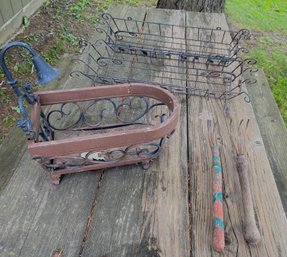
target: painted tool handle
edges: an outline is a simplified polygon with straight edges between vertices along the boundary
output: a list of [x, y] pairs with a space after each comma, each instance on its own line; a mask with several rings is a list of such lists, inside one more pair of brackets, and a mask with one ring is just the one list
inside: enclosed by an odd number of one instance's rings
[[220, 155], [219, 147], [220, 146], [216, 145], [212, 147], [213, 161], [212, 167], [213, 177], [213, 208], [214, 220], [213, 243], [213, 249], [218, 252], [222, 252], [224, 250], [225, 244], [224, 232], [223, 209], [222, 184], [222, 171]]
[[247, 159], [245, 155], [238, 155], [237, 162], [237, 168], [239, 175], [242, 197], [244, 212], [244, 237], [247, 243], [251, 244], [255, 244], [259, 242], [260, 240], [260, 234], [256, 224], [252, 198], [248, 176], [248, 163]]

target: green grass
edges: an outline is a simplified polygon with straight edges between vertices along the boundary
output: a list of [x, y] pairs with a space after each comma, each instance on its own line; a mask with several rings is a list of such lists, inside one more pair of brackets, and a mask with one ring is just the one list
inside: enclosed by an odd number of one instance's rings
[[264, 42], [264, 40], [260, 40], [261, 44], [258, 46], [251, 49], [248, 55], [251, 57], [256, 58], [258, 63], [257, 66], [261, 67], [264, 71], [266, 75], [268, 80], [275, 99], [277, 103], [280, 110], [282, 117], [287, 125], [287, 59], [286, 50], [282, 49], [282, 47], [278, 47], [274, 41], [272, 47], [268, 47]]
[[280, 32], [287, 33], [287, 28], [286, 24], [287, 18], [287, 0], [249, 0], [251, 1], [243, 0], [226, 0], [225, 10], [232, 19], [232, 21], [240, 25], [243, 25], [247, 28], [251, 30], [270, 32]]
[[274, 96], [286, 125], [287, 125], [287, 0], [253, 0], [249, 1], [235, 0], [226, 0], [226, 12], [230, 21], [235, 24], [240, 28], [246, 28], [255, 34], [262, 36], [257, 36], [256, 40], [252, 40], [248, 57], [254, 57], [258, 62], [257, 66], [263, 69], [265, 73]]

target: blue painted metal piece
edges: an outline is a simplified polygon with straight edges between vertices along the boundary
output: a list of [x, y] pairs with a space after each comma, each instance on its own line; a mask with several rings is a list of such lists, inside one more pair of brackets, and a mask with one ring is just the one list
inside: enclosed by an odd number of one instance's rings
[[22, 89], [19, 88], [17, 84], [17, 79], [13, 77], [6, 64], [5, 59], [5, 55], [8, 50], [13, 47], [22, 47], [26, 49], [31, 53], [32, 57], [32, 61], [35, 67], [38, 81], [39, 84], [45, 84], [55, 79], [59, 76], [60, 72], [58, 69], [53, 68], [40, 57], [32, 47], [25, 43], [16, 41], [9, 43], [2, 48], [0, 55], [0, 64], [7, 79], [7, 83], [11, 86], [13, 90], [18, 97], [18, 105], [23, 118], [17, 121], [17, 126], [20, 127], [29, 139], [35, 139], [35, 134], [32, 128], [32, 124], [23, 103], [24, 98], [30, 105], [34, 105], [37, 101], [38, 97], [33, 93], [29, 84], [22, 85]]

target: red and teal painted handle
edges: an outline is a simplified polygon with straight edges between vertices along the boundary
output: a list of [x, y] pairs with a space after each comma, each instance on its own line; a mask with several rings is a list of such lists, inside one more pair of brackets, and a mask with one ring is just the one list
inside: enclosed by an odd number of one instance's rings
[[222, 170], [221, 163], [219, 146], [217, 145], [216, 145], [212, 147], [212, 153], [213, 161], [212, 165], [213, 179], [213, 209], [214, 219], [213, 244], [213, 249], [218, 252], [222, 252], [224, 249], [225, 245], [224, 232], [223, 209], [222, 183]]

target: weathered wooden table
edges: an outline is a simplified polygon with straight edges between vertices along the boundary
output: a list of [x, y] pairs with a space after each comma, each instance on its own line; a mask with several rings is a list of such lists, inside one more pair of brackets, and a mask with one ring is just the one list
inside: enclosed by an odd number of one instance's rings
[[[211, 248], [212, 236], [212, 190], [211, 153], [208, 141], [206, 123], [201, 114], [209, 112], [218, 120], [220, 134], [224, 141], [222, 152], [222, 159], [224, 179], [224, 217], [226, 237], [226, 247], [223, 256], [275, 256], [287, 256], [287, 223], [286, 218], [251, 104], [244, 103], [240, 97], [230, 101], [230, 114], [234, 123], [250, 119], [247, 135], [248, 140], [247, 149], [250, 167], [249, 176], [258, 226], [263, 239], [257, 246], [250, 246], [245, 243], [243, 236], [243, 210], [239, 180], [235, 165], [235, 153], [231, 143], [231, 139], [238, 143], [240, 139], [237, 130], [232, 136], [228, 131], [228, 121], [222, 112], [222, 102], [196, 97], [188, 97], [180, 95], [181, 115], [176, 132], [168, 142], [159, 160], [154, 161], [150, 169], [144, 172], [140, 166], [116, 168], [99, 172], [90, 172], [65, 176], [59, 186], [52, 185], [47, 174], [28, 157], [22, 134], [18, 133], [8, 139], [1, 149], [1, 163], [0, 242], [0, 257], [21, 256], [25, 257], [54, 256], [61, 251], [61, 256], [106, 257], [135, 256], [139, 257], [158, 256], [182, 257], [187, 256], [220, 256]], [[124, 18], [130, 16], [151, 21], [181, 25], [207, 26], [228, 28], [224, 14], [205, 14], [171, 10], [137, 8], [113, 5], [109, 11], [112, 15]], [[61, 82], [65, 88], [85, 86], [64, 77]]]

